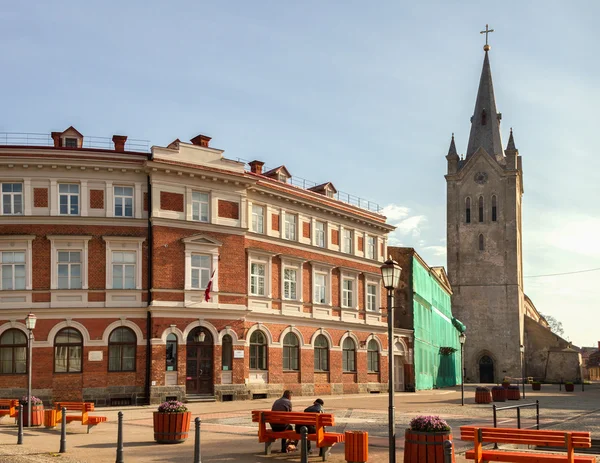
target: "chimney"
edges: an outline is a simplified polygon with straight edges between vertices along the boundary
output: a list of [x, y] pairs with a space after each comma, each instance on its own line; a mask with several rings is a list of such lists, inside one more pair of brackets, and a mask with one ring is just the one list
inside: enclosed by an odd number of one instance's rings
[[112, 140], [114, 144], [114, 150], [117, 152], [124, 152], [125, 150], [125, 145], [127, 138], [127, 136], [119, 135], [113, 135]]
[[257, 160], [254, 160], [249, 163], [250, 167], [252, 173], [258, 174], [262, 174], [262, 169], [265, 163]]
[[60, 147], [60, 139], [61, 133], [59, 132], [51, 132], [51, 136], [53, 140], [54, 144], [54, 147]]
[[209, 143], [211, 139], [212, 138], [201, 134], [200, 134], [190, 140], [193, 145], [204, 147], [209, 147]]

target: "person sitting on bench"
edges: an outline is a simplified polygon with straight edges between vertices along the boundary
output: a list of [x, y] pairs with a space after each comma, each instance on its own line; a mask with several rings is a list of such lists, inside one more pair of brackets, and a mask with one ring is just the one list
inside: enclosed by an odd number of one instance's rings
[[[303, 412], [320, 413], [324, 413], [324, 408], [323, 410], [324, 402], [321, 398], [317, 398], [312, 405], [306, 408]], [[308, 431], [307, 434], [312, 434], [316, 433], [316, 426], [306, 426]], [[300, 434], [300, 429], [305, 425], [301, 425], [295, 424], [295, 431]], [[307, 450], [310, 454], [311, 450], [311, 441], [307, 439]]]
[[[289, 390], [285, 390], [282, 397], [278, 399], [273, 403], [271, 411], [277, 411], [292, 412], [292, 404], [291, 400], [293, 393]], [[273, 431], [279, 432], [293, 429], [292, 424], [270, 424]], [[287, 453], [287, 439], [282, 439], [281, 453]]]

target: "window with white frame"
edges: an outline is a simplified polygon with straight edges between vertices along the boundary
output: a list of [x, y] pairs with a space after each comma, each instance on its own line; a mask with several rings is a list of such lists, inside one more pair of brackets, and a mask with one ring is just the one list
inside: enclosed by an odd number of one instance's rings
[[285, 214], [285, 226], [284, 235], [285, 239], [296, 241], [297, 239], [297, 216], [293, 214]]
[[26, 287], [26, 252], [24, 251], [2, 251], [2, 265], [1, 270], [2, 274], [1, 278], [2, 290], [24, 290]]
[[112, 256], [112, 289], [136, 289], [136, 251], [113, 251]]
[[284, 284], [284, 299], [297, 300], [297, 276], [298, 270], [291, 268], [284, 268], [284, 276], [283, 280]]
[[326, 246], [325, 235], [325, 224], [324, 222], [316, 221], [315, 224], [315, 245], [319, 247], [323, 248]]
[[266, 264], [260, 263], [252, 262], [250, 266], [250, 294], [258, 296], [266, 296], [265, 286], [265, 282]]
[[212, 256], [206, 255], [199, 255], [193, 254], [191, 257], [191, 287], [194, 289], [205, 289], [207, 286], [210, 279], [211, 265]]
[[376, 284], [372, 284], [368, 283], [367, 286], [366, 302], [367, 302], [366, 307], [368, 311], [378, 311], [377, 302], [377, 290], [378, 288]]
[[23, 214], [23, 183], [2, 183], [2, 215], [19, 215]]
[[354, 307], [354, 286], [355, 280], [352, 278], [342, 278], [342, 307], [349, 308]]
[[205, 222], [209, 222], [209, 194], [201, 192], [194, 191], [192, 194], [192, 220], [196, 221]]
[[82, 289], [82, 278], [81, 251], [58, 251], [57, 260], [57, 289]]
[[80, 201], [80, 185], [72, 183], [62, 183], [58, 185], [59, 199], [59, 213], [62, 215], [79, 215]]
[[343, 252], [351, 254], [353, 253], [353, 242], [352, 231], [350, 230], [344, 229], [343, 232]]
[[264, 207], [259, 205], [254, 205], [253, 203], [252, 208], [252, 217], [251, 230], [254, 232], [264, 234]]
[[366, 256], [367, 258], [372, 259], [376, 259], [376, 237], [372, 236], [367, 236]]
[[133, 217], [134, 192], [134, 188], [130, 186], [114, 186], [114, 217]]
[[327, 304], [327, 275], [324, 273], [315, 273], [313, 280], [313, 291], [314, 293], [313, 298], [313, 302], [319, 304]]

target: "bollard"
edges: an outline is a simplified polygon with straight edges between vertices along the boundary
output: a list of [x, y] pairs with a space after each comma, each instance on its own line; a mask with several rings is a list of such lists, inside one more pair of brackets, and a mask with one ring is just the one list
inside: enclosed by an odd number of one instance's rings
[[18, 436], [17, 445], [22, 445], [23, 443], [23, 406], [24, 405], [20, 404], [18, 410]]
[[536, 400], [536, 429], [539, 430], [540, 428], [539, 411], [539, 400]]
[[449, 440], [445, 440], [443, 444], [444, 454], [444, 463], [451, 463], [453, 462], [452, 458], [453, 442]]
[[59, 453], [65, 453], [66, 451], [66, 407], [62, 407], [61, 412], [61, 431], [60, 446]]
[[124, 463], [123, 460], [123, 414], [120, 410], [118, 413], [118, 427], [117, 442], [116, 459], [116, 463]]
[[194, 421], [195, 423], [195, 433], [194, 454], [194, 458], [193, 463], [201, 463], [201, 456], [200, 435], [200, 431], [201, 419], [197, 416]]
[[521, 429], [521, 417], [520, 408], [521, 407], [517, 408], [517, 419], [518, 429]]
[[300, 461], [302, 463], [308, 463], [308, 457], [307, 438], [308, 430], [306, 426], [302, 426], [300, 429], [301, 438], [300, 445], [301, 454]]
[[583, 393], [585, 389], [584, 388], [584, 382], [586, 381], [582, 380], [582, 391]]

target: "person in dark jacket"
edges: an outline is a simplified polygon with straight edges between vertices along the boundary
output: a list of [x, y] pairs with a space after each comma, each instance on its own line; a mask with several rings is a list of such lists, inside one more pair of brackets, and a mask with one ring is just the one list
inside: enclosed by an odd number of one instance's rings
[[[324, 402], [321, 398], [317, 398], [312, 405], [306, 408], [303, 412], [316, 413], [324, 413], [324, 408], [323, 410]], [[316, 434], [316, 426], [306, 426], [309, 434]], [[301, 425], [295, 424], [295, 431], [300, 434], [300, 429], [305, 425]], [[311, 442], [309, 439], [307, 442], [307, 449], [309, 453], [311, 450]]]
[[[285, 390], [282, 397], [278, 399], [273, 403], [271, 411], [275, 411], [292, 412], [292, 404], [291, 400], [293, 393], [289, 390]], [[292, 424], [271, 424], [270, 425], [273, 431], [279, 432], [293, 429]], [[281, 453], [287, 453], [287, 439], [282, 439]]]

